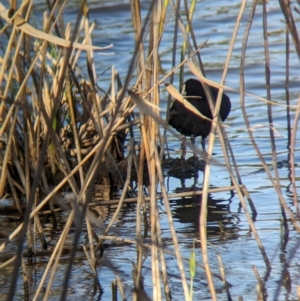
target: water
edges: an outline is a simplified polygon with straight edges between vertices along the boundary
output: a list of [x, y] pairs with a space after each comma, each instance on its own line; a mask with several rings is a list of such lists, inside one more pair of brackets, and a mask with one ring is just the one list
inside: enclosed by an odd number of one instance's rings
[[[280, 284], [281, 292], [276, 300], [297, 300], [296, 290], [299, 283], [299, 267], [300, 253], [293, 250], [299, 243], [299, 235], [289, 222], [290, 233], [288, 244], [284, 245], [282, 223], [278, 198], [275, 190], [264, 171], [260, 171], [262, 166], [250, 141], [240, 107], [240, 96], [238, 92], [225, 92], [230, 96], [232, 103], [232, 110], [226, 124], [230, 126], [226, 129], [244, 184], [250, 193], [258, 213], [255, 225], [271, 262], [272, 270], [265, 284], [269, 300], [273, 300], [276, 289]], [[239, 207], [238, 196], [231, 197], [229, 192], [211, 194], [212, 199], [221, 201], [217, 208], [209, 209], [208, 226], [209, 259], [212, 270], [219, 274], [216, 254], [221, 254], [228, 282], [232, 284], [230, 291], [234, 301], [241, 295], [246, 300], [256, 300], [256, 289], [257, 281], [251, 266], [256, 266], [262, 278], [267, 269], [243, 211]], [[134, 49], [134, 35], [132, 28], [129, 1], [90, 1], [90, 20], [96, 20], [96, 28], [93, 34], [93, 44], [103, 46], [114, 43], [113, 49], [107, 51], [105, 56], [100, 53], [94, 56], [98, 74], [104, 73], [99, 79], [99, 85], [104, 89], [110, 81], [110, 70], [103, 72], [113, 65], [124, 80]], [[208, 41], [201, 54], [207, 76], [211, 80], [220, 81], [230, 41], [240, 6], [240, 1], [222, 1], [222, 8], [219, 2], [204, 0], [199, 2], [193, 19], [193, 24], [198, 44]], [[270, 1], [267, 5], [268, 17], [268, 37], [270, 56], [272, 101], [282, 105], [286, 104], [285, 82], [285, 28], [284, 19], [277, 1]], [[265, 79], [265, 66], [262, 25], [262, 6], [258, 4], [248, 42], [245, 71], [245, 90], [253, 95], [266, 97]], [[137, 259], [134, 245], [124, 247], [115, 245], [107, 250], [97, 270], [104, 292], [100, 300], [111, 300], [111, 281], [115, 279], [115, 272], [122, 278], [125, 291], [129, 300], [132, 288], [132, 262]], [[183, 257], [189, 258], [194, 239], [199, 237], [198, 231], [199, 199], [187, 199], [171, 201], [174, 220]], [[251, 126], [255, 129], [253, 135], [266, 162], [271, 166], [272, 158], [266, 104], [254, 97], [246, 96], [245, 100], [246, 110]], [[92, 279], [90, 268], [83, 254], [78, 254], [71, 279], [68, 300], [92, 299]], [[288, 159], [288, 136], [286, 118], [286, 110], [284, 106], [272, 106], [273, 114], [277, 156], [278, 163]], [[252, 3], [248, 3], [242, 20], [226, 80], [227, 86], [239, 91], [239, 80], [242, 41]], [[293, 123], [299, 92], [299, 60], [290, 41], [290, 83], [291, 120]], [[172, 14], [159, 48], [162, 70], [161, 78], [171, 70], [171, 57], [173, 33], [173, 16]], [[112, 233], [121, 237], [135, 239], [135, 209], [131, 208], [123, 211]], [[174, 300], [183, 300], [183, 293], [175, 256], [166, 255], [171, 289]], [[194, 283], [194, 300], [211, 299], [204, 271], [198, 266]], [[290, 183], [288, 164], [282, 164], [279, 173], [282, 193], [291, 210], [295, 212], [292, 195], [287, 188]], [[230, 178], [226, 169], [218, 166], [212, 166], [210, 183], [214, 187], [230, 186]], [[159, 207], [164, 241], [169, 250], [173, 249], [164, 203], [159, 201]], [[150, 252], [146, 252], [143, 271], [146, 292], [151, 296], [152, 290]], [[42, 272], [47, 264], [47, 258], [40, 257], [35, 268], [34, 276], [31, 280], [31, 290], [36, 289]], [[66, 7], [64, 15], [67, 21], [75, 20], [78, 4], [73, 2]], [[278, 284], [284, 265], [287, 261], [291, 282], [290, 288], [286, 283]], [[222, 283], [215, 279], [218, 300], [227, 300], [226, 293]], [[58, 277], [52, 291], [51, 300], [56, 300], [60, 294], [62, 278]], [[165, 179], [170, 193], [181, 187], [179, 179]], [[169, 133], [169, 147], [179, 154], [180, 142]], [[214, 158], [223, 163], [223, 155], [217, 138]], [[165, 110], [167, 94], [162, 85], [161, 96], [162, 116]], [[38, 21], [45, 6], [35, 3], [36, 12], [34, 16]], [[295, 163], [299, 162], [299, 134], [297, 133], [295, 149]], [[202, 263], [201, 251], [198, 244], [196, 254], [197, 262]], [[15, 300], [22, 299], [22, 282], [19, 278], [20, 288]], [[62, 277], [66, 268], [63, 260], [58, 274]], [[142, 6], [144, 17], [149, 2], [143, 1]], [[0, 287], [4, 287], [6, 279], [0, 276]], [[220, 234], [219, 220], [223, 222], [224, 232]], [[192, 76], [186, 66], [185, 79]], [[193, 184], [193, 180], [187, 180], [185, 184], [187, 188]], [[297, 181], [300, 174], [298, 165], [295, 169]], [[186, 260], [185, 265], [187, 276], [189, 272], [189, 264]], [[201, 186], [202, 174], [200, 173], [197, 186]], [[86, 61], [81, 60], [82, 69]], [[174, 85], [178, 85], [178, 76]], [[178, 41], [182, 40], [181, 33]]]

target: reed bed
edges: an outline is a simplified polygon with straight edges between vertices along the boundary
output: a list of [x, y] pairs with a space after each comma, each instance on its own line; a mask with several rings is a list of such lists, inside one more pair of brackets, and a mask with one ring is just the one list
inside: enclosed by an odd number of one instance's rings
[[[206, 154], [187, 142], [189, 147], [206, 161], [202, 191], [183, 192], [179, 194], [168, 194], [164, 179], [163, 157], [167, 143], [167, 130], [180, 139], [179, 135], [167, 126], [167, 122], [160, 116], [160, 86], [168, 81], [167, 89], [170, 94], [168, 107], [172, 96], [180, 100], [182, 96], [172, 84], [175, 72], [179, 70], [182, 80], [185, 67], [204, 83], [209, 96], [208, 84], [222, 90], [234, 90], [224, 85], [236, 37], [247, 2], [242, 1], [224, 67], [221, 82], [217, 83], [206, 79], [201, 57], [201, 47], [196, 40], [192, 24], [193, 12], [199, 3], [184, 1], [151, 1], [146, 18], [142, 19], [139, 0], [130, 1], [135, 39], [135, 50], [125, 79], [119, 78], [117, 65], [111, 68], [111, 82], [108, 91], [103, 91], [94, 61], [95, 52], [111, 51], [112, 45], [101, 47], [93, 45], [93, 31], [95, 24], [89, 20], [88, 4], [84, 1], [78, 9], [78, 17], [73, 24], [64, 25], [62, 13], [67, 1], [48, 3], [49, 9], [44, 15], [44, 24], [38, 29], [28, 21], [32, 11], [33, 1], [23, 1], [19, 8], [14, 1], [9, 9], [0, 2], [0, 14], [4, 25], [0, 33], [7, 37], [0, 73], [1, 93], [0, 116], [1, 163], [0, 196], [4, 199], [9, 196], [13, 201], [13, 206], [4, 210], [17, 210], [20, 221], [19, 226], [11, 233], [4, 233], [5, 240], [0, 246], [0, 252], [4, 252], [14, 239], [18, 241], [15, 254], [0, 264], [0, 269], [11, 267], [10, 287], [5, 300], [13, 300], [22, 269], [25, 300], [48, 299], [63, 254], [68, 254], [68, 261], [61, 287], [60, 299], [65, 301], [73, 264], [77, 252], [84, 253], [91, 269], [91, 279], [94, 283], [94, 294], [102, 294], [101, 278], [97, 272], [98, 259], [105, 250], [103, 246], [108, 240], [136, 245], [137, 256], [132, 275], [134, 284], [130, 295], [133, 300], [178, 300], [170, 288], [165, 254], [171, 254], [163, 246], [157, 200], [163, 199], [175, 252], [171, 253], [177, 260], [180, 280], [185, 300], [193, 300], [192, 291], [183, 262], [190, 261], [190, 271], [193, 279], [195, 264], [205, 270], [212, 300], [217, 300], [214, 279], [222, 279], [228, 300], [232, 300], [221, 257], [219, 255], [220, 275], [211, 272], [208, 259], [207, 236], [208, 193], [231, 190], [238, 196], [265, 263], [268, 272], [272, 265], [253, 222], [257, 213], [247, 188], [243, 183], [226, 132], [226, 126], [217, 122], [222, 92], [218, 97]], [[195, 255], [188, 259], [182, 256], [173, 220], [169, 198], [200, 194], [202, 198], [199, 233], [203, 264], [195, 263]], [[270, 171], [253, 137], [244, 103], [244, 69], [247, 40], [258, 1], [253, 1], [252, 9], [245, 32], [240, 67], [240, 96], [240, 103], [251, 142], [278, 196], [286, 232], [292, 226], [299, 230], [298, 216], [290, 210], [281, 192], [277, 164], [274, 134], [270, 126], [270, 136], [272, 140], [274, 173]], [[125, 240], [109, 234], [122, 207], [129, 203], [136, 203], [136, 238]], [[211, 165], [221, 163], [212, 158], [216, 131], [220, 138], [227, 170], [231, 177], [232, 186], [213, 189], [209, 187]], [[164, 78], [160, 78], [159, 46], [165, 27], [170, 21], [169, 10], [174, 14], [173, 64], [172, 69]], [[57, 214], [60, 210], [69, 212], [54, 249], [48, 250], [41, 219], [46, 214], [53, 225], [57, 225]], [[34, 257], [46, 255], [50, 257], [35, 292], [28, 292], [28, 266]], [[267, 104], [268, 123], [272, 125], [272, 103], [269, 87], [269, 72], [266, 4], [263, 0], [264, 14], [265, 52], [267, 99], [252, 95]], [[287, 40], [292, 37], [296, 52], [300, 53], [299, 40], [290, 4], [285, 1], [279, 1], [287, 24]], [[144, 289], [142, 267], [145, 249], [151, 249], [152, 296], [147, 295]], [[106, 227], [96, 219], [92, 207], [115, 205], [114, 212]], [[125, 301], [129, 293], [124, 291], [121, 278], [117, 276], [112, 285], [112, 300], [117, 300], [118, 295]], [[299, 113], [298, 105], [296, 117], [291, 126], [290, 163], [294, 167], [294, 150]], [[257, 300], [266, 300], [264, 277], [253, 267], [258, 285]], [[180, 64], [176, 65], [177, 34], [180, 30], [184, 37]], [[295, 174], [292, 167], [292, 182], [295, 204], [298, 209]], [[88, 240], [87, 246], [78, 243], [84, 227]], [[77, 67], [79, 59], [86, 59], [86, 71]], [[131, 198], [132, 178], [137, 184], [137, 193]], [[73, 233], [72, 249], [66, 245], [67, 235]], [[150, 238], [145, 236], [145, 228], [149, 229]], [[289, 102], [284, 108], [290, 109]], [[161, 193], [156, 189], [159, 184]]]

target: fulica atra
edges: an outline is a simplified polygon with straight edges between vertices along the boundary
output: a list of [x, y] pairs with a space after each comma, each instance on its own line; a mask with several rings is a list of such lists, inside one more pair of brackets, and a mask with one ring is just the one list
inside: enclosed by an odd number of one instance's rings
[[[186, 108], [182, 103], [177, 100], [175, 100], [170, 109], [170, 113], [169, 124], [184, 136], [190, 136], [193, 143], [194, 141], [194, 137], [201, 136], [202, 138], [201, 144], [204, 151], [205, 151], [205, 138], [209, 135], [211, 127], [211, 122], [200, 117], [196, 115]], [[184, 85], [184, 96], [192, 105], [198, 109], [200, 113], [210, 119], [213, 119], [209, 104], [201, 82], [195, 79], [188, 79]], [[223, 92], [220, 109], [219, 113], [222, 121], [225, 121], [229, 114], [231, 109], [231, 103], [229, 97]], [[218, 89], [214, 87], [210, 87], [212, 93], [214, 104], [218, 95]], [[185, 149], [183, 142], [183, 153]], [[184, 152], [182, 156], [184, 158]]]

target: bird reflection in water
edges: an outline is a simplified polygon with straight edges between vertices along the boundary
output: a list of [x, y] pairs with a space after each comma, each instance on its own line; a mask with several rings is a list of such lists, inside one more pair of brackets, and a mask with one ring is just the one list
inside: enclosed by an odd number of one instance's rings
[[[230, 212], [230, 200], [218, 199], [213, 199], [209, 193], [207, 203], [207, 236], [219, 236], [220, 239], [234, 239], [238, 237], [237, 233], [238, 229], [237, 225], [239, 221], [236, 215]], [[199, 232], [199, 219], [201, 211], [201, 207], [202, 195], [195, 195], [197, 196], [170, 200], [170, 203], [174, 217], [179, 223], [188, 225], [177, 232], [186, 233], [194, 233], [198, 238]]]

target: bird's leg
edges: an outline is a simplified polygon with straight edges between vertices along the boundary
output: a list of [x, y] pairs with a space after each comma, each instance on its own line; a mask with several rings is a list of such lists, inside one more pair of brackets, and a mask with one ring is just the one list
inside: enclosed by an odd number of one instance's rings
[[186, 147], [185, 143], [186, 141], [186, 137], [184, 136], [182, 136], [182, 142], [181, 147], [182, 151], [181, 158], [183, 160], [185, 159], [186, 151]]
[[180, 178], [181, 186], [184, 190], [186, 188], [185, 183], [185, 178]]
[[[191, 142], [193, 146], [194, 149], [195, 147], [195, 139], [194, 135], [191, 135]], [[197, 158], [197, 156], [194, 150], [193, 151], [194, 158]]]
[[201, 143], [203, 151], [206, 152], [205, 147], [205, 138], [202, 137]]

